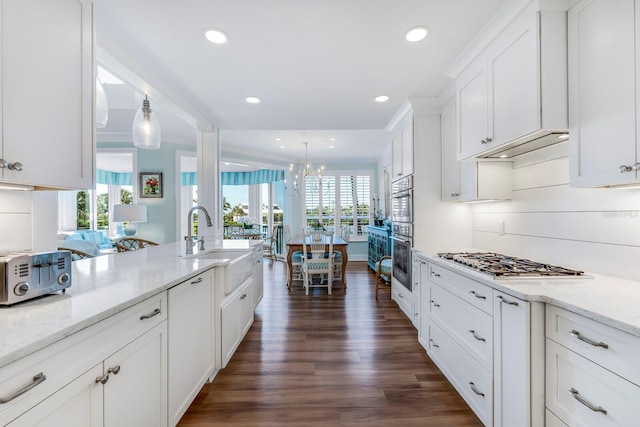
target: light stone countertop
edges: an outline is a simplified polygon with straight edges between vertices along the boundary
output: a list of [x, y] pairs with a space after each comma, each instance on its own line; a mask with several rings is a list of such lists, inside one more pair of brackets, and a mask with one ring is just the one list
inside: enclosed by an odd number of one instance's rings
[[429, 256], [418, 254], [422, 258], [500, 291], [523, 300], [544, 302], [573, 312], [634, 335], [640, 337], [640, 282], [623, 279], [589, 272], [585, 272], [586, 278], [570, 278], [566, 279], [558, 278], [536, 279], [532, 278], [516, 279], [495, 279], [487, 274], [481, 273], [449, 260], [443, 259], [435, 255]]
[[[56, 293], [8, 307], [0, 307], [0, 368], [117, 313], [209, 269], [228, 264], [230, 259], [202, 259], [180, 257], [180, 251], [184, 251], [184, 242], [175, 242], [124, 253], [111, 254], [73, 262], [72, 285], [63, 293]], [[250, 251], [254, 245], [263, 241], [248, 241], [235, 240], [207, 244], [207, 252], [224, 251]]]

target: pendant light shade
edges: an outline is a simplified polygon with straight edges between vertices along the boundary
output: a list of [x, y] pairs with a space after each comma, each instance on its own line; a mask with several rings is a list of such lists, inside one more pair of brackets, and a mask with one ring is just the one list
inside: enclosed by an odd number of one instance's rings
[[159, 149], [161, 144], [161, 131], [159, 123], [156, 117], [152, 112], [149, 101], [147, 96], [145, 95], [142, 108], [136, 113], [133, 123], [132, 135], [134, 144], [136, 147], [144, 149]]
[[96, 128], [102, 128], [106, 127], [108, 119], [108, 112], [109, 108], [106, 93], [102, 84], [98, 78], [96, 78], [96, 108], [95, 112]]

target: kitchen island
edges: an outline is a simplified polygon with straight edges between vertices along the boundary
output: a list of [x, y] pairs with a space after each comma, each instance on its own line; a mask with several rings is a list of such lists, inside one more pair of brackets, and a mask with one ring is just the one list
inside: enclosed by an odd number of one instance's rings
[[[213, 324], [220, 323], [220, 306], [224, 299], [215, 300], [219, 289], [225, 286], [225, 266], [230, 265], [229, 252], [255, 253], [256, 241], [224, 241], [217, 245], [210, 244], [207, 253], [182, 257], [183, 244], [173, 243], [125, 253], [107, 255], [73, 262], [72, 285], [65, 293], [51, 295], [0, 309], [0, 425], [15, 419], [15, 425], [28, 425], [45, 420], [50, 425], [57, 425], [55, 415], [58, 409], [73, 402], [84, 408], [71, 414], [65, 410], [65, 425], [93, 425], [97, 418], [104, 419], [106, 425], [130, 425], [132, 420], [143, 419], [151, 413], [154, 425], [175, 425], [179, 419], [188, 399], [195, 396], [204, 381], [213, 377], [219, 368], [220, 337]], [[207, 361], [199, 361], [204, 367], [197, 384], [184, 389], [186, 396], [171, 396], [174, 387], [167, 387], [167, 378], [171, 378], [172, 329], [175, 337], [194, 336], [188, 343], [202, 347], [202, 340], [194, 337], [203, 330], [211, 331], [203, 352], [209, 354]], [[180, 320], [189, 317], [211, 319], [212, 324], [175, 332]], [[254, 287], [254, 279], [252, 275], [230, 295]], [[137, 402], [136, 409], [140, 409], [140, 418], [127, 406], [127, 402]], [[170, 316], [180, 302], [186, 308], [178, 315]], [[150, 392], [145, 404], [138, 402], [140, 393]], [[130, 378], [135, 378], [134, 384], [148, 384], [147, 390], [133, 387]], [[198, 312], [190, 307], [202, 300]], [[251, 299], [250, 312], [252, 322], [254, 303]], [[190, 357], [201, 352], [187, 352], [183, 353]], [[216, 251], [225, 251], [219, 259], [215, 255]], [[181, 371], [175, 378], [185, 377]]]

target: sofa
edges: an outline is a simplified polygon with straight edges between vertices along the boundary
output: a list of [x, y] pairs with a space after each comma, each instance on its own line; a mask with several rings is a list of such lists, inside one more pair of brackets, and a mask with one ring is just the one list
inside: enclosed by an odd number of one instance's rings
[[99, 230], [77, 230], [67, 234], [66, 233], [64, 239], [60, 235], [58, 240], [78, 240], [90, 242], [95, 243], [100, 250], [106, 250], [114, 248], [114, 243], [110, 240], [105, 231]]

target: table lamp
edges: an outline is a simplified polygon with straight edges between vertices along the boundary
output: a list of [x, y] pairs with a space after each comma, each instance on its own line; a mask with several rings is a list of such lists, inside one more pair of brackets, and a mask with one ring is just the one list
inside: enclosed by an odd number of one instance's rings
[[147, 206], [138, 204], [118, 204], [113, 206], [113, 221], [116, 222], [126, 223], [124, 230], [125, 236], [134, 236], [137, 232], [137, 222], [147, 222]]

